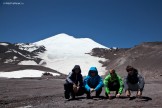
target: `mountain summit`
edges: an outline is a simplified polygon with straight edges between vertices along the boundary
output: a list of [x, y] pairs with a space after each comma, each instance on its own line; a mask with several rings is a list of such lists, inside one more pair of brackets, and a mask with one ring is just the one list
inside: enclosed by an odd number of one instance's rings
[[61, 56], [63, 53], [63, 56], [71, 54], [73, 55], [74, 54], [79, 55], [77, 54], [82, 54], [90, 52], [92, 49], [97, 47], [100, 48], [108, 48], [96, 42], [91, 39], [87, 38], [75, 38], [72, 36], [70, 36], [64, 33], [62, 33], [57, 35], [56, 35], [40, 41], [36, 42], [35, 43], [35, 44], [40, 45], [42, 45], [46, 47], [46, 49], [51, 51], [52, 50], [60, 54]]
[[0, 43], [0, 49], [1, 47], [0, 54], [0, 63], [5, 63], [17, 65], [38, 65], [46, 67], [55, 70], [64, 74], [68, 74], [72, 69], [75, 65], [80, 65], [82, 70], [82, 75], [87, 75], [88, 71], [91, 66], [96, 66], [99, 72], [99, 74], [103, 75], [105, 73], [105, 69], [99, 61], [105, 61], [105, 59], [103, 58], [95, 57], [90, 55], [91, 52], [93, 48], [99, 48], [110, 49], [88, 38], [75, 38], [72, 36], [67, 35], [67, 34], [62, 33], [57, 35], [56, 35], [34, 43], [19, 43], [15, 44], [7, 43]]
[[105, 59], [91, 56], [88, 54], [85, 53], [90, 53], [93, 48], [103, 48], [110, 49], [96, 42], [91, 39], [87, 38], [75, 38], [72, 36], [67, 35], [67, 34], [62, 33], [57, 35], [56, 35], [40, 41], [33, 43], [39, 46], [41, 45], [45, 46], [46, 50], [45, 53], [39, 55], [40, 58], [44, 59], [44, 62], [46, 62], [46, 67], [49, 67], [58, 71], [62, 73], [67, 74], [69, 73], [75, 64], [80, 65], [83, 72], [83, 75], [86, 75], [88, 71], [91, 66], [95, 66], [99, 69], [99, 73], [104, 74], [105, 70], [99, 62], [100, 60], [105, 61]]

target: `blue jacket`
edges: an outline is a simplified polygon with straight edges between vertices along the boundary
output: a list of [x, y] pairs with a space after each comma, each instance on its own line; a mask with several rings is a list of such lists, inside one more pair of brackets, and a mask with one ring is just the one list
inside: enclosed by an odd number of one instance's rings
[[[101, 88], [102, 88], [104, 84], [103, 83], [102, 79], [98, 74], [97, 68], [95, 67], [91, 67], [89, 71], [88, 76], [87, 75], [84, 79], [84, 86], [87, 92], [88, 91], [89, 93], [90, 89], [90, 88], [94, 88], [96, 92], [97, 91]], [[96, 73], [97, 74], [93, 77], [92, 78], [91, 73], [92, 71]]]

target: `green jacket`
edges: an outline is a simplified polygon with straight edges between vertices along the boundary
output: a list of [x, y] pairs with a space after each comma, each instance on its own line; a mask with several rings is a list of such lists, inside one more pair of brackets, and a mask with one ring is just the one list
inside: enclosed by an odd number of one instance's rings
[[110, 91], [108, 87], [108, 83], [110, 82], [117, 81], [115, 80], [119, 81], [120, 88], [119, 89], [118, 93], [122, 94], [123, 90], [123, 81], [121, 77], [115, 73], [116, 75], [115, 79], [114, 77], [113, 79], [109, 73], [105, 78], [104, 81], [105, 90], [107, 94], [110, 94]]

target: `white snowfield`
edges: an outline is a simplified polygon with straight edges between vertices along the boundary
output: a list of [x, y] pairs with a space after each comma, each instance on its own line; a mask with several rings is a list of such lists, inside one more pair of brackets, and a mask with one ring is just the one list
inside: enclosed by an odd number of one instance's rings
[[[31, 77], [41, 77], [44, 72], [45, 71], [36, 70], [26, 69], [28, 70], [23, 70], [8, 72], [0, 72], [0, 77], [11, 78], [18, 78]], [[48, 73], [50, 73], [54, 76], [58, 76], [61, 74], [50, 72]]]
[[[31, 51], [33, 47], [42, 45], [45, 46], [46, 50], [48, 50], [43, 53], [40, 53], [38, 56], [44, 60], [40, 61], [42, 62], [38, 64], [34, 61], [29, 60], [20, 62], [19, 64], [24, 65], [40, 65], [51, 68], [65, 74], [67, 74], [72, 71], [73, 67], [76, 65], [80, 65], [82, 71], [82, 75], [84, 76], [87, 75], [89, 70], [91, 66], [97, 67], [99, 75], [104, 75], [106, 71], [104, 67], [101, 66], [103, 65], [99, 63], [100, 59], [101, 61], [105, 61], [105, 59], [91, 56], [88, 54], [84, 54], [86, 53], [90, 53], [93, 48], [105, 48], [110, 49], [106, 47], [98, 43], [97, 43], [91, 39], [87, 38], [75, 38], [66, 34], [62, 33], [40, 41], [31, 44], [30, 43]], [[41, 77], [42, 73], [44, 73], [44, 71], [32, 70], [19, 70], [21, 71], [5, 72], [0, 72], [0, 77], [14, 78], [31, 77]], [[56, 73], [50, 73], [54, 75], [61, 75]], [[23, 45], [23, 49], [25, 49], [25, 45]]]
[[94, 66], [97, 67], [99, 74], [99, 75], [103, 75], [106, 71], [104, 67], [97, 61], [101, 60], [103, 61], [106, 59], [91, 56], [88, 54], [84, 54], [91, 52], [92, 49], [97, 47], [100, 48], [105, 48], [110, 49], [106, 47], [97, 43], [91, 39], [87, 38], [75, 38], [66, 34], [62, 33], [40, 41], [33, 43], [37, 45], [41, 45], [45, 46], [47, 51], [44, 53], [39, 55], [41, 58], [45, 60], [46, 64], [45, 66], [53, 69], [65, 74], [67, 74], [71, 71], [75, 64], [76, 65], [80, 65], [82, 72], [83, 75], [87, 75], [90, 67]]
[[24, 60], [26, 61], [22, 61], [17, 64], [21, 65], [38, 65], [35, 61], [29, 60]]

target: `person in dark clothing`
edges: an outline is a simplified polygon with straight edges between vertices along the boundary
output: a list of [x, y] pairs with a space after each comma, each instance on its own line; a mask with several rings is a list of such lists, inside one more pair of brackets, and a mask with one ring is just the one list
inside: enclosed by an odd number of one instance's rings
[[75, 96], [80, 96], [84, 94], [83, 79], [81, 72], [80, 66], [79, 65], [75, 65], [73, 69], [72, 68], [72, 72], [70, 72], [66, 79], [66, 83], [64, 85], [64, 95], [66, 99], [69, 99], [71, 94], [72, 99], [75, 99]]
[[144, 78], [140, 75], [138, 74], [138, 70], [131, 66], [127, 66], [126, 69], [126, 70], [128, 73], [127, 77], [124, 79], [124, 87], [126, 92], [126, 96], [130, 97], [131, 95], [130, 91], [137, 91], [137, 95], [135, 96], [140, 97], [142, 96], [142, 92], [144, 88], [144, 83], [145, 85]]
[[99, 97], [100, 93], [101, 95], [103, 84], [104, 86], [102, 79], [98, 74], [97, 68], [95, 67], [91, 67], [89, 71], [87, 76], [85, 77], [84, 82], [85, 91], [87, 95], [87, 98], [90, 99], [91, 97], [91, 93], [96, 92], [96, 97]]

